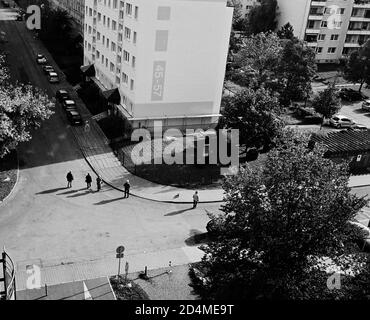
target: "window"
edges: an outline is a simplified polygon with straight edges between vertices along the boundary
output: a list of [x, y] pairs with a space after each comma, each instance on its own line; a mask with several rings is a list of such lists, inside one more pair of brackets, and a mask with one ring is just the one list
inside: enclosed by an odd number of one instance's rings
[[111, 42], [111, 51], [115, 52], [116, 50], [116, 44], [113, 42]]
[[326, 28], [327, 26], [327, 21], [323, 21], [322, 20], [321, 25], [322, 28]]
[[138, 6], [135, 6], [135, 10], [134, 15], [135, 19], [138, 19], [138, 8], [139, 10]]
[[132, 56], [132, 67], [135, 68], [136, 64], [136, 57], [134, 56]]
[[336, 49], [336, 47], [329, 47], [328, 49], [328, 53], [332, 53], [331, 54], [335, 53]]
[[130, 40], [131, 36], [131, 30], [129, 28], [125, 27], [125, 30], [124, 35], [125, 39]]
[[133, 90], [134, 88], [134, 81], [135, 80], [131, 79], [130, 84], [130, 90]]
[[320, 54], [321, 52], [322, 54], [323, 47], [316, 47], [316, 51], [315, 49], [316, 53]]
[[315, 23], [315, 21], [311, 20], [309, 20], [307, 24], [307, 28], [310, 29], [314, 29]]
[[122, 74], [122, 82], [125, 84], [129, 83], [128, 82], [128, 78], [127, 74], [123, 73]]
[[133, 43], [136, 44], [137, 40], [137, 32], [134, 32], [133, 37]]
[[131, 16], [132, 14], [132, 4], [126, 3], [126, 15], [127, 15]]
[[336, 13], [342, 15], [344, 14], [345, 10], [345, 8], [338, 8]]
[[111, 61], [110, 66], [110, 71], [113, 72], [114, 72], [114, 65]]
[[125, 62], [129, 62], [130, 58], [130, 54], [125, 50], [124, 51], [124, 55], [123, 53], [124, 60]]
[[338, 40], [339, 36], [338, 34], [332, 34], [330, 40]]
[[100, 41], [101, 37], [101, 36], [100, 32], [97, 32], [97, 40]]
[[112, 21], [112, 30], [115, 30], [113, 31], [117, 30], [117, 22], [113, 20]]
[[325, 36], [327, 36], [325, 34], [321, 34], [318, 36], [318, 40], [321, 41], [325, 40]]

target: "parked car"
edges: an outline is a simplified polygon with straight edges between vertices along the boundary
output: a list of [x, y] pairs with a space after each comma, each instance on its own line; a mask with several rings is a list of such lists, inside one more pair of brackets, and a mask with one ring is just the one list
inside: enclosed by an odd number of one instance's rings
[[52, 66], [48, 65], [47, 65], [43, 67], [43, 70], [45, 74], [49, 74], [51, 72], [55, 72], [54, 68]]
[[48, 79], [50, 83], [59, 83], [60, 79], [59, 81], [59, 77], [57, 73], [55, 72], [49, 72]]
[[36, 58], [38, 64], [46, 64], [47, 62], [47, 61], [44, 55], [42, 54], [38, 54]]
[[347, 117], [340, 115], [335, 115], [329, 120], [329, 124], [334, 127], [336, 128], [351, 127], [355, 124], [352, 120]]
[[362, 104], [362, 110], [366, 111], [370, 111], [370, 99], [365, 100]]
[[354, 124], [352, 127], [348, 127], [347, 130], [350, 131], [364, 131], [369, 129], [364, 125], [360, 124]]
[[62, 89], [61, 89], [56, 92], [56, 99], [60, 102], [62, 103], [63, 102], [66, 100], [70, 100], [70, 96], [66, 90]]
[[69, 121], [72, 125], [82, 125], [83, 123], [82, 118], [78, 111], [76, 110], [71, 110], [67, 111], [67, 117]]
[[16, 17], [16, 21], [23, 21], [23, 15], [19, 13], [18, 13]]
[[64, 109], [64, 110], [68, 111], [69, 110], [77, 110], [77, 107], [75, 101], [73, 100], [67, 99], [69, 100], [64, 100], [62, 104]]
[[355, 241], [359, 246], [362, 251], [366, 252], [370, 252], [370, 229], [364, 225], [358, 222], [352, 221], [349, 222], [349, 223], [355, 226], [360, 230], [362, 234], [359, 234], [358, 237], [356, 237]]
[[2, 0], [2, 2], [3, 6], [7, 8], [11, 6], [10, 5], [8, 1], [6, 1]]
[[343, 88], [339, 90], [339, 95], [342, 100], [351, 102], [355, 101], [359, 101], [365, 99], [363, 98], [367, 98], [365, 95], [360, 92], [350, 88]]

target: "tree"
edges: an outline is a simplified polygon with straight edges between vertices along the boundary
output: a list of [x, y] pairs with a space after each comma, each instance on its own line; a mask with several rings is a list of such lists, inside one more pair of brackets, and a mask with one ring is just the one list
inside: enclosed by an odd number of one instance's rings
[[286, 39], [291, 40], [295, 39], [293, 26], [288, 22], [288, 23], [281, 27], [281, 29], [277, 31], [277, 36], [281, 39]]
[[246, 29], [247, 33], [251, 35], [260, 33], [261, 32], [275, 31], [277, 24], [277, 0], [261, 0], [261, 5], [255, 5], [249, 12], [246, 24], [247, 24]]
[[328, 86], [328, 88], [318, 94], [313, 100], [312, 105], [316, 112], [322, 115], [323, 119], [322, 120], [322, 125], [325, 118], [330, 118], [334, 115], [340, 110], [341, 106], [341, 100], [339, 96], [339, 90], [335, 87], [335, 83], [333, 83]]
[[268, 32], [266, 33], [260, 33], [249, 37], [243, 40], [243, 44], [242, 48], [235, 57], [236, 63], [244, 68], [248, 68], [256, 71], [258, 83], [261, 84], [271, 77], [275, 79], [275, 74], [282, 48], [280, 40], [275, 33]]
[[50, 42], [67, 41], [67, 43], [70, 39], [69, 35], [72, 29], [72, 21], [67, 11], [60, 9], [61, 8], [54, 9], [47, 7], [43, 8], [42, 23], [42, 27], [39, 33], [39, 37], [44, 41]]
[[256, 90], [248, 88], [238, 93], [234, 96], [224, 100], [224, 109], [222, 113], [222, 122], [226, 128], [238, 129], [241, 144], [249, 148], [255, 147], [256, 149], [264, 148], [268, 149], [271, 145], [276, 137], [282, 129], [283, 125], [283, 121], [279, 117], [281, 113], [281, 108], [277, 96], [262, 87]]
[[281, 86], [280, 92], [281, 98], [281, 103], [286, 106], [290, 105], [290, 101], [307, 99], [311, 90], [311, 83], [316, 73], [315, 53], [312, 48], [304, 45], [302, 41], [293, 40], [286, 41], [280, 56], [277, 77]]
[[240, 1], [241, 0], [228, 0], [227, 2], [227, 6], [232, 7], [233, 7], [234, 11], [233, 12], [233, 19], [232, 26], [233, 30], [241, 30], [241, 27], [243, 22], [242, 11], [241, 13], [242, 5]]
[[[358, 210], [366, 204], [365, 200], [352, 194], [348, 185], [349, 176], [347, 163], [336, 163], [324, 157], [325, 149], [319, 145], [308, 148], [309, 136], [286, 129], [275, 149], [270, 152], [264, 167], [259, 169], [245, 168], [237, 175], [229, 177], [224, 181], [225, 203], [222, 207], [223, 218], [217, 220], [218, 225], [213, 227], [220, 232], [213, 241], [201, 248], [206, 252], [201, 264], [206, 280], [201, 286], [206, 299], [257, 299], [261, 298], [288, 299], [354, 298], [359, 295], [363, 298], [370, 293], [369, 282], [361, 282], [370, 279], [368, 269], [360, 264], [367, 261], [352, 242], [353, 235], [359, 231], [347, 222], [353, 219]], [[324, 260], [336, 265], [344, 270], [349, 267], [358, 275], [353, 278], [346, 278], [346, 293], [343, 298], [341, 290], [331, 291], [326, 288], [326, 280], [329, 276], [320, 265]]]
[[367, 41], [363, 47], [351, 53], [350, 56], [345, 63], [344, 71], [344, 75], [345, 79], [354, 83], [360, 83], [359, 92], [361, 92], [364, 83], [370, 83], [370, 41]]

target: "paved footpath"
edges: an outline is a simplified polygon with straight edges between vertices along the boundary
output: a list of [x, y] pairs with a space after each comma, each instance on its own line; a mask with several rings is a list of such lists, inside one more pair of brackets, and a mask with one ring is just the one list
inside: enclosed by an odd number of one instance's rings
[[[17, 263], [16, 268], [17, 271], [16, 276], [17, 290], [25, 290], [30, 273], [27, 273], [27, 266], [37, 265], [40, 269], [41, 281], [41, 286], [47, 285], [50, 286], [58, 284], [80, 281], [113, 275], [118, 273], [118, 260], [113, 253], [111, 256], [93, 260], [89, 259], [75, 262], [70, 262], [66, 261], [62, 263], [58, 262], [53, 265], [53, 261], [47, 261], [39, 260], [32, 262], [28, 261], [27, 264]], [[178, 266], [200, 261], [204, 254], [198, 247], [184, 247], [153, 252], [143, 252], [126, 255], [121, 263], [121, 273], [124, 274], [125, 270], [126, 260], [129, 264], [129, 273], [139, 272], [144, 271], [146, 265], [149, 270], [155, 270], [167, 265], [171, 262], [171, 266]]]

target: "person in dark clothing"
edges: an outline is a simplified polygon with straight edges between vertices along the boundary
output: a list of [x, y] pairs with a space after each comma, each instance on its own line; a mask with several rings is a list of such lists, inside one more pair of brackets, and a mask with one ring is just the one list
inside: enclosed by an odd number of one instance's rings
[[199, 198], [198, 191], [196, 191], [193, 196], [193, 209], [194, 209], [196, 208], [199, 201]]
[[128, 198], [129, 197], [130, 185], [129, 181], [128, 179], [124, 185], [124, 198]]
[[72, 183], [73, 179], [74, 179], [72, 173], [70, 172], [72, 171], [68, 172], [66, 177], [67, 179], [68, 184], [67, 182], [67, 188], [71, 188], [72, 187]]
[[100, 191], [101, 189], [101, 183], [102, 181], [100, 177], [98, 176], [96, 179], [97, 187], [97, 191]]
[[87, 184], [87, 189], [90, 189], [91, 187], [92, 179], [89, 173], [88, 173], [86, 177], [85, 181]]

